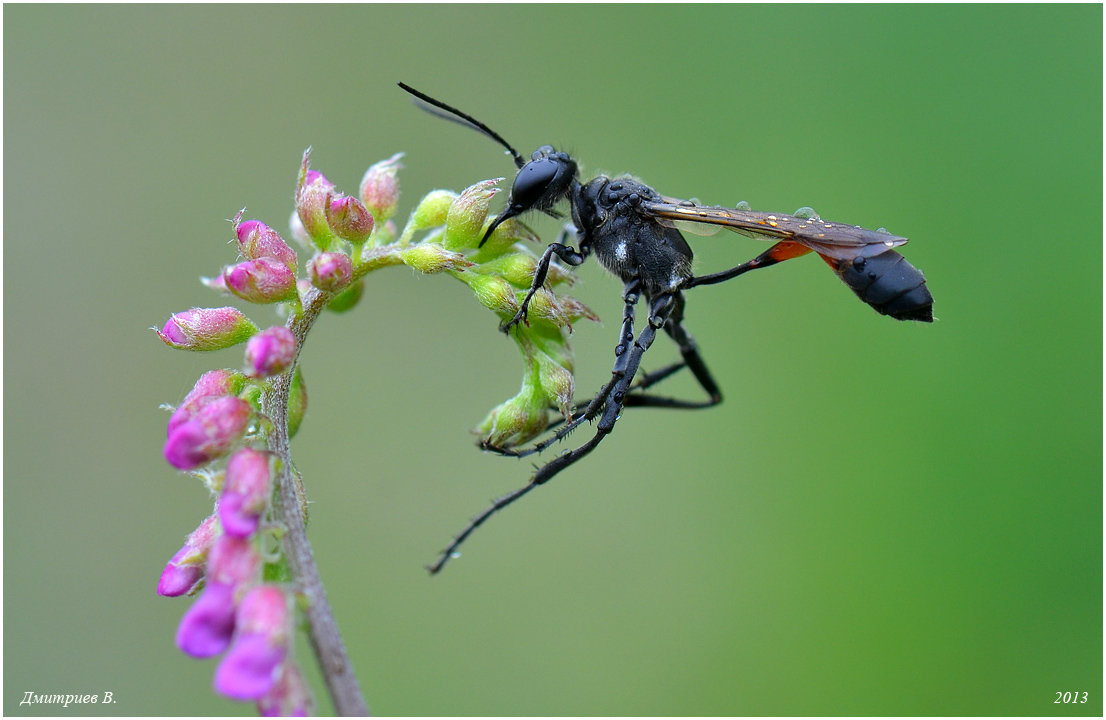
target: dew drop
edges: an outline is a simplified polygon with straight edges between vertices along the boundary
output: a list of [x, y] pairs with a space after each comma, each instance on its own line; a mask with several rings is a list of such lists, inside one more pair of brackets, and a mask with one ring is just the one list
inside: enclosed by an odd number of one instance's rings
[[461, 552], [456, 550], [450, 553], [450, 558], [456, 559], [457, 558], [461, 557]]
[[742, 200], [735, 205], [735, 209], [741, 211], [750, 211], [752, 206], [746, 201]]

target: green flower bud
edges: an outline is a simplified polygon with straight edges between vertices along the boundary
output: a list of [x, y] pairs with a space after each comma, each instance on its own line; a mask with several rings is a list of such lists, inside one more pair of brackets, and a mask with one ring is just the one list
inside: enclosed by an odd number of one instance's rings
[[[535, 256], [527, 252], [518, 252], [504, 255], [480, 264], [475, 268], [475, 272], [500, 276], [516, 287], [522, 289], [528, 289], [532, 284], [534, 276], [537, 270], [539, 259]], [[557, 265], [550, 263], [547, 274], [547, 283], [552, 286], [564, 283], [572, 284], [575, 280], [575, 276]]]
[[461, 271], [474, 264], [465, 259], [461, 254], [450, 251], [435, 243], [424, 242], [400, 253], [402, 259], [405, 264], [423, 273], [432, 274], [448, 270]]
[[293, 376], [288, 399], [288, 430], [290, 438], [295, 436], [305, 415], [307, 407], [307, 391], [302, 376], [301, 366], [297, 366]]
[[476, 430], [483, 440], [498, 447], [506, 448], [524, 443], [537, 436], [546, 428], [548, 421], [548, 399], [538, 381], [536, 372], [531, 371], [527, 376], [518, 395], [493, 409]]
[[494, 276], [467, 272], [456, 275], [457, 277], [468, 284], [481, 304], [497, 313], [505, 319], [513, 317], [519, 307], [517, 292], [505, 279]]
[[413, 225], [416, 230], [445, 225], [449, 210], [457, 196], [454, 192], [446, 190], [435, 190], [425, 196], [413, 212], [408, 225], [408, 231]]
[[446, 229], [442, 243], [448, 250], [457, 250], [477, 247], [482, 238], [490, 204], [491, 198], [501, 190], [493, 186], [504, 178], [499, 178], [480, 182], [468, 188], [452, 203], [447, 214]]
[[335, 296], [327, 305], [327, 309], [336, 313], [343, 313], [353, 308], [362, 297], [364, 290], [364, 279], [362, 278], [353, 283]]
[[539, 370], [539, 380], [543, 391], [557, 406], [561, 414], [567, 419], [571, 419], [574, 399], [574, 379], [572, 373], [546, 354], [539, 351], [534, 354]]
[[527, 320], [531, 323], [537, 320], [543, 320], [549, 322], [558, 327], [569, 327], [571, 323], [552, 292], [543, 288], [535, 293], [528, 306]]
[[511, 218], [499, 225], [485, 243], [471, 258], [476, 262], [485, 262], [498, 257], [509, 250], [515, 245], [522, 241], [540, 243], [540, 238], [529, 228], [515, 218]]

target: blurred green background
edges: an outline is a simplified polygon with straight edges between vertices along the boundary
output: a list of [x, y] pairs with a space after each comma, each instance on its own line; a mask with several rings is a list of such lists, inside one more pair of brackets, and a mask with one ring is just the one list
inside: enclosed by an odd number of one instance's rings
[[[310, 533], [339, 623], [374, 713], [393, 715], [835, 715], [1102, 715], [1102, 7], [1000, 7], [88, 7], [5, 6], [4, 712], [72, 712], [17, 705], [24, 693], [113, 693], [118, 704], [80, 709], [115, 714], [252, 714], [209, 691], [214, 664], [181, 656], [172, 639], [188, 600], [155, 597], [157, 577], [186, 534], [211, 510], [205, 491], [162, 461], [167, 403], [178, 403], [202, 371], [241, 363], [239, 348], [213, 355], [172, 352], [148, 329], [182, 308], [222, 303], [196, 280], [235, 260], [227, 219], [240, 209], [285, 230], [301, 150], [341, 189], [353, 191], [368, 164], [404, 150], [402, 219], [423, 193], [513, 172], [493, 142], [417, 111], [394, 83], [400, 79], [477, 115], [526, 153], [546, 142], [574, 151], [587, 174], [632, 172], [665, 194], [785, 212], [810, 204], [825, 217], [912, 237], [905, 256], [927, 274], [939, 320], [930, 326], [897, 323], [871, 312], [813, 256], [689, 295], [688, 324], [728, 399], [702, 413], [629, 411], [600, 450], [484, 527], [440, 577], [428, 578], [422, 567], [488, 498], [525, 483], [530, 465], [478, 453], [468, 430], [519, 387], [522, 361], [462, 283], [396, 269], [375, 274], [354, 313], [324, 316], [302, 355], [312, 406], [293, 448], [313, 501]], [[605, 318], [574, 333], [581, 395], [608, 378], [620, 313], [619, 284], [590, 262], [573, 292]], [[731, 267], [766, 246], [726, 232], [692, 240], [700, 273]], [[676, 356], [665, 338], [645, 358], [652, 369]], [[1089, 692], [1087, 705], [1054, 704], [1060, 691]], [[693, 396], [691, 381], [679, 377], [672, 391]], [[251, 313], [263, 325], [275, 320], [265, 307]]]

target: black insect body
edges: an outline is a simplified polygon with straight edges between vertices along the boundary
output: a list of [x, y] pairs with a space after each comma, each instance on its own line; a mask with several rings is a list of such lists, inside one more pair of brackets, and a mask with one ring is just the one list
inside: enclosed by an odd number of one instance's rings
[[[499, 142], [512, 156], [518, 168], [506, 210], [492, 222], [483, 240], [504, 220], [535, 210], [555, 215], [554, 206], [563, 199], [571, 204], [577, 249], [565, 244], [565, 236], [545, 249], [532, 284], [515, 317], [503, 325], [505, 331], [525, 319], [530, 299], [544, 285], [553, 256], [574, 267], [592, 256], [623, 281], [624, 312], [611, 378], [571, 421], [563, 423], [548, 438], [522, 450], [482, 445], [487, 450], [521, 458], [542, 451], [584, 423], [598, 419], [595, 436], [538, 468], [528, 484], [496, 500], [459, 533], [429, 570], [436, 574], [471, 533], [497, 511], [544, 483], [591, 451], [611, 432], [624, 407], [639, 406], [696, 409], [721, 403], [722, 395], [683, 323], [686, 289], [725, 281], [746, 273], [815, 251], [856, 294], [878, 312], [900, 320], [932, 321], [932, 298], [923, 275], [893, 249], [908, 241], [890, 233], [824, 221], [807, 208], [790, 215], [711, 206], [661, 196], [654, 189], [629, 177], [611, 178], [602, 175], [581, 185], [577, 164], [570, 156], [545, 145], [537, 150], [528, 162], [500, 136], [475, 119], [401, 83], [401, 87], [426, 104], [421, 107], [438, 116], [471, 127]], [[698, 276], [692, 273], [693, 254], [680, 229], [709, 234], [722, 227], [759, 239], [776, 240], [773, 246], [752, 260], [722, 272]], [[676, 343], [683, 360], [642, 376], [634, 383], [642, 357], [660, 329]], [[646, 390], [686, 366], [707, 395], [706, 400], [692, 401], [651, 394]], [[643, 298], [648, 308], [647, 322], [635, 338], [634, 325], [637, 305]]]

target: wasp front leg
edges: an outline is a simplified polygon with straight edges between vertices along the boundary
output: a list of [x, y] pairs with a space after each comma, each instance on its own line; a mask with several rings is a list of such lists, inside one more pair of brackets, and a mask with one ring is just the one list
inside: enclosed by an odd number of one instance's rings
[[568, 234], [568, 227], [561, 234], [558, 242], [552, 243], [548, 246], [539, 260], [531, 286], [513, 318], [500, 325], [500, 330], [506, 333], [514, 326], [522, 322], [528, 325], [527, 318], [528, 307], [533, 297], [545, 284], [552, 259], [555, 255], [568, 265], [574, 267], [581, 265], [587, 259], [587, 253], [578, 251], [564, 243]]
[[586, 405], [583, 413], [560, 427], [552, 436], [530, 447], [519, 450], [502, 448], [486, 443], [481, 444], [481, 449], [512, 457], [524, 457], [541, 452], [551, 445], [561, 440], [582, 424], [592, 420], [600, 414], [612, 390], [623, 377], [632, 353], [628, 352], [634, 341], [634, 330], [635, 308], [641, 293], [641, 282], [635, 279], [625, 284], [623, 295], [624, 305], [624, 314], [618, 342], [615, 349], [616, 359], [611, 378], [599, 392]]

